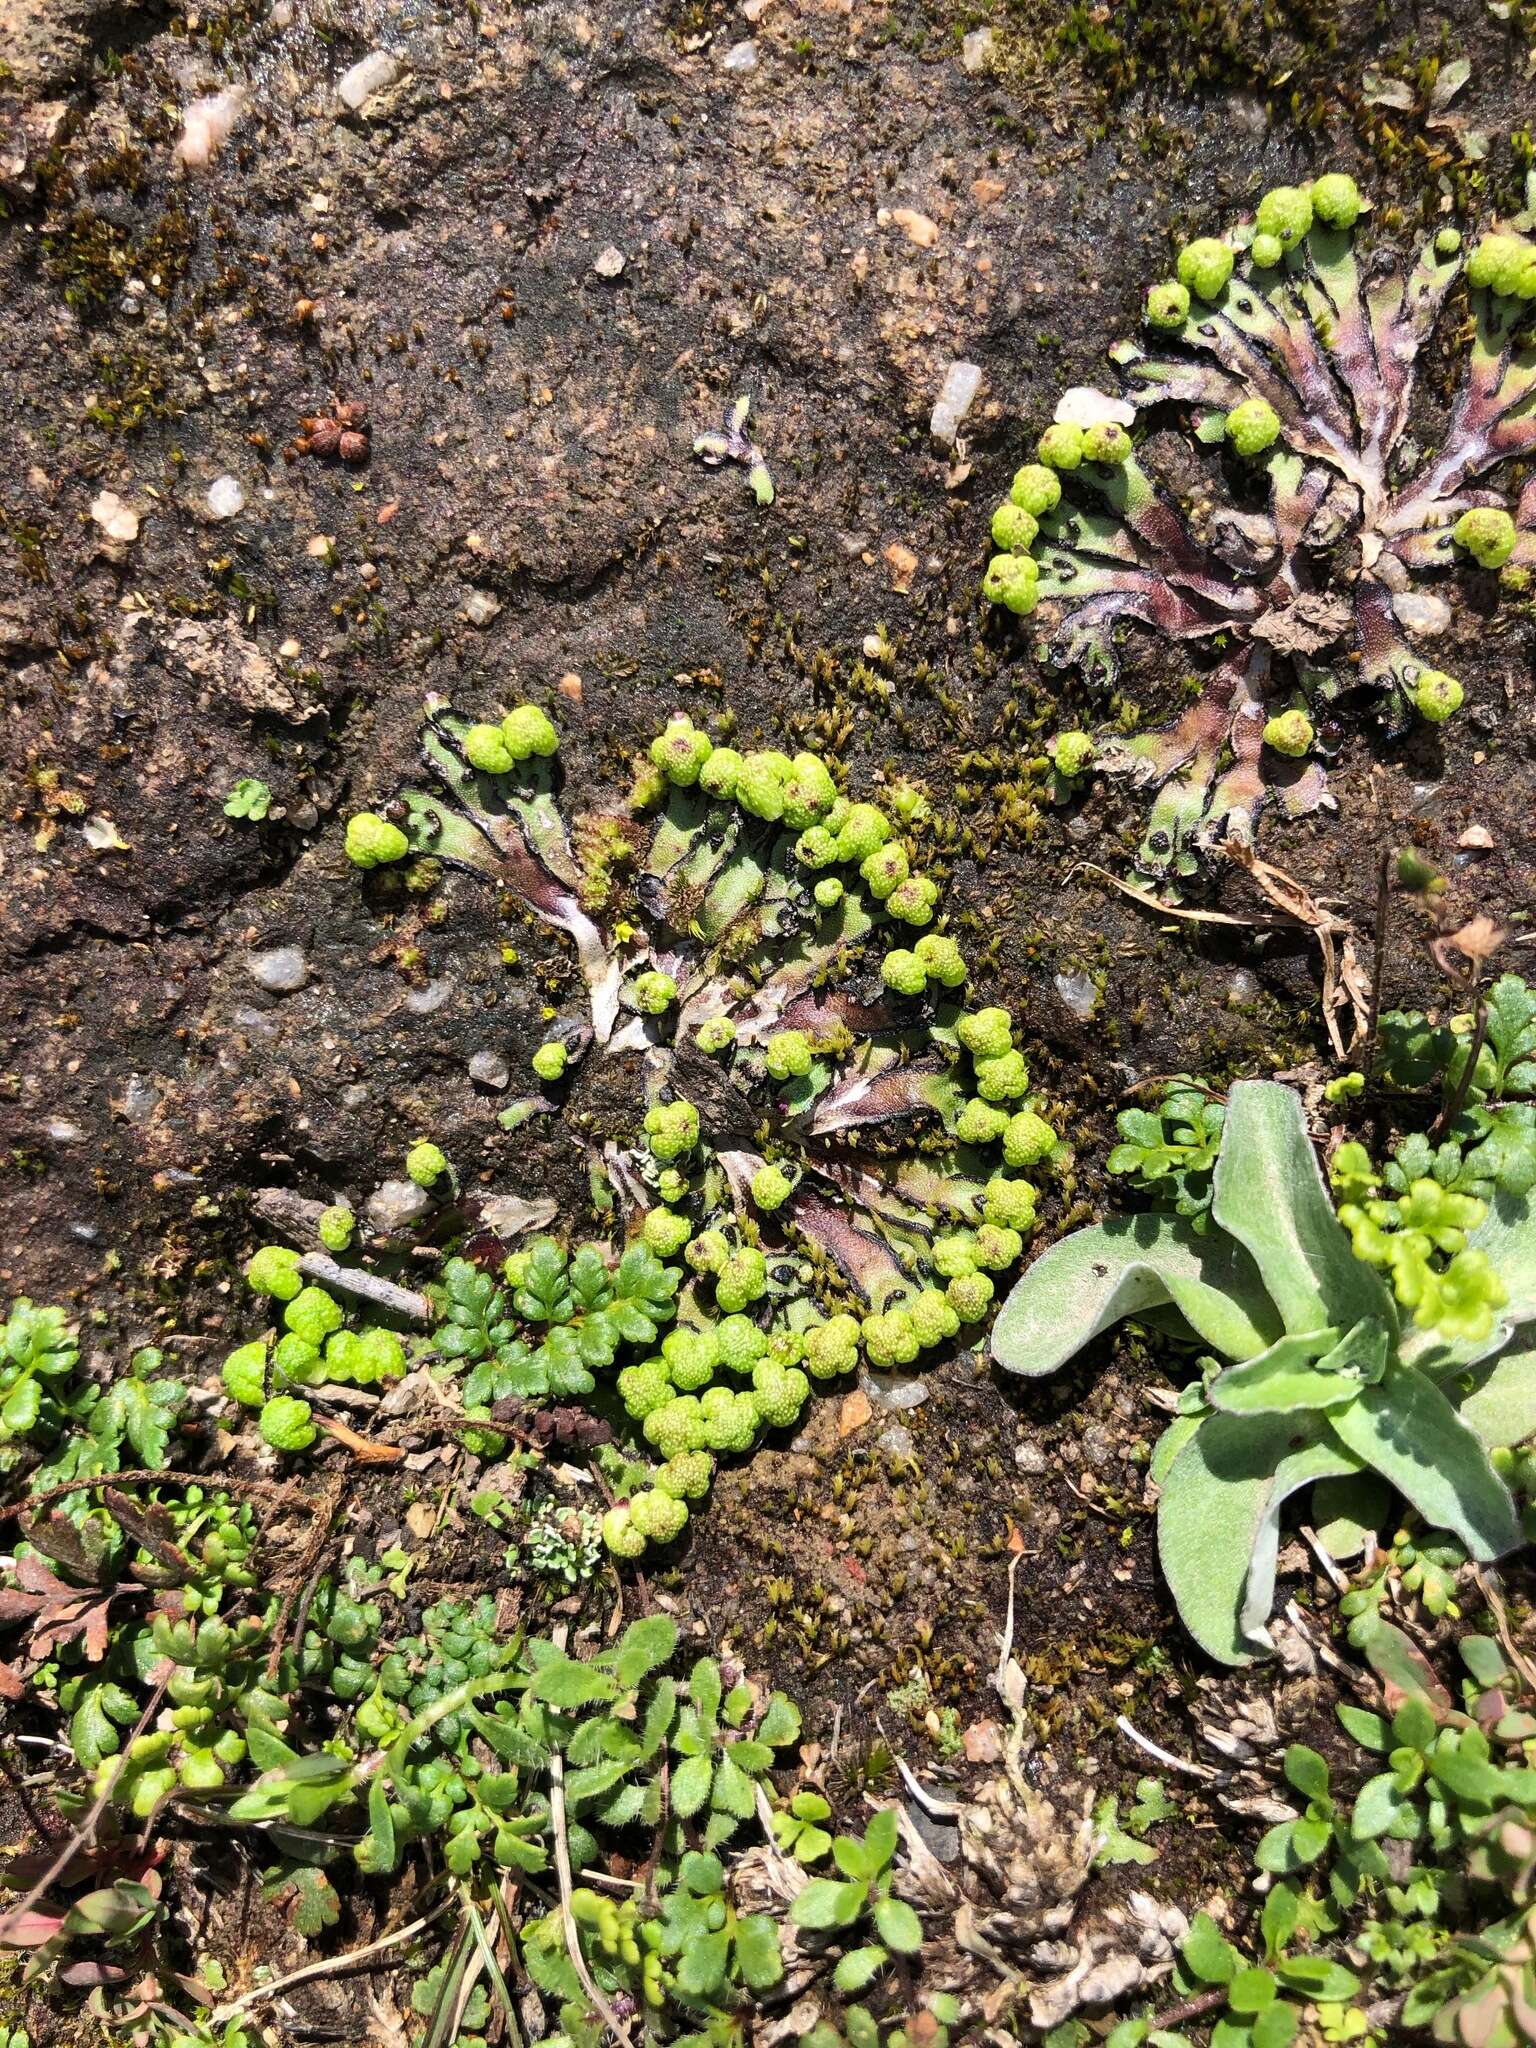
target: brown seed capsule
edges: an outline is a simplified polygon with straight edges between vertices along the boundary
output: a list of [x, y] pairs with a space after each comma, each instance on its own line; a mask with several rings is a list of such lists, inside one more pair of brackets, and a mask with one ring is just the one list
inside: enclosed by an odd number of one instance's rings
[[335, 416], [339, 425], [344, 428], [365, 428], [367, 423], [368, 409], [365, 404], [358, 402], [339, 403], [335, 408]]
[[342, 460], [350, 464], [358, 464], [366, 460], [368, 452], [368, 440], [365, 434], [355, 431], [340, 431], [339, 436], [339, 450]]
[[308, 437], [311, 451], [320, 457], [332, 457], [337, 453], [342, 439], [342, 431], [334, 419], [323, 418], [315, 421], [309, 429]]

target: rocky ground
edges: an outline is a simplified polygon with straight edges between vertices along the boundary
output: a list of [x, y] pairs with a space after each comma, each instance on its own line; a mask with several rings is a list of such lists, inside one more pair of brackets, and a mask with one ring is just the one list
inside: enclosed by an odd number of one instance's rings
[[[1171, 921], [1114, 891], [1139, 812], [1118, 788], [1056, 813], [1019, 797], [1019, 763], [1057, 726], [1103, 713], [977, 600], [989, 512], [1065, 384], [1091, 382], [1178, 241], [1281, 178], [1348, 167], [1407, 232], [1442, 212], [1512, 210], [1530, 154], [1528, 8], [1308, 6], [1286, 16], [1167, 0], [1114, 9], [931, 0], [442, 7], [301, 0], [224, 8], [4, 0], [0, 62], [0, 644], [8, 712], [0, 736], [0, 1285], [89, 1314], [105, 1347], [158, 1330], [210, 1368], [238, 1323], [229, 1279], [261, 1187], [364, 1197], [416, 1136], [431, 1135], [483, 1188], [583, 1205], [585, 1186], [560, 1138], [499, 1129], [500, 1073], [521, 1073], [569, 976], [560, 948], [465, 877], [420, 901], [358, 880], [341, 855], [341, 818], [408, 776], [425, 692], [489, 713], [523, 696], [556, 709], [571, 811], [622, 794], [631, 756], [675, 707], [764, 745], [796, 739], [843, 754], [857, 781], [918, 777], [948, 830], [948, 888], [982, 955], [987, 996], [1014, 1005], [1082, 1165], [1050, 1221], [1100, 1201], [1102, 1154], [1123, 1089], [1148, 1074], [1286, 1071], [1324, 1054], [1318, 949], [1303, 935]], [[1109, 1724], [1126, 1707], [1182, 1747], [1203, 1680], [1170, 1624], [1139, 1492], [1156, 1374], [1130, 1343], [1027, 1395], [962, 1354], [898, 1412], [819, 1409], [801, 1449], [764, 1454], [721, 1486], [669, 1588], [687, 1612], [720, 1615], [780, 1683], [819, 1701], [818, 1739], [867, 1742], [888, 1688], [920, 1666], [968, 1727], [993, 1715], [986, 1680], [1017, 1549], [1018, 1642], [1042, 1736], [1108, 1783], [1136, 1773]], [[1347, 722], [1332, 780], [1340, 811], [1273, 832], [1265, 853], [1353, 926], [1372, 973], [1379, 848], [1412, 841], [1452, 872], [1464, 901], [1518, 932], [1530, 899], [1531, 622], [1467, 604], [1443, 657], [1468, 685], [1469, 715], [1396, 744]], [[690, 450], [742, 394], [777, 491], [771, 508]], [[1434, 1001], [1440, 976], [1403, 909], [1378, 967], [1387, 1002]], [[298, 450], [303, 420], [365, 405], [362, 461]], [[1207, 900], [1241, 919], [1264, 913], [1250, 881], [1226, 873]], [[963, 419], [933, 422], [956, 363], [981, 371]], [[225, 817], [239, 777], [271, 785], [264, 821]], [[1468, 81], [1437, 105], [1436, 64], [1464, 56]]]

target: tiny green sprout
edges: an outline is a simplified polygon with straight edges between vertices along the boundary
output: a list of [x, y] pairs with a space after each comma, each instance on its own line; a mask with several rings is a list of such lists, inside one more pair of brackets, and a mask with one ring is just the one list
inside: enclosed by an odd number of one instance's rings
[[765, 1359], [753, 1368], [753, 1398], [761, 1422], [771, 1428], [790, 1428], [798, 1420], [809, 1391], [809, 1382], [804, 1372], [795, 1367], [785, 1367], [770, 1359]]
[[1033, 612], [1038, 601], [1038, 565], [1031, 554], [997, 554], [989, 560], [982, 582], [982, 592], [987, 601], [1004, 607], [1017, 616], [1027, 616]]
[[1310, 188], [1295, 186], [1279, 186], [1263, 195], [1257, 210], [1255, 226], [1258, 233], [1273, 235], [1286, 250], [1296, 247], [1311, 229], [1313, 218], [1313, 204]]
[[411, 1147], [405, 1161], [406, 1174], [411, 1181], [425, 1189], [431, 1189], [449, 1170], [449, 1164], [445, 1155], [436, 1144], [423, 1140]]
[[1204, 236], [1188, 244], [1179, 253], [1176, 267], [1179, 280], [1189, 291], [1208, 303], [1213, 303], [1220, 298], [1231, 276], [1234, 262], [1233, 253], [1224, 241]]
[[348, 819], [345, 835], [346, 857], [357, 867], [367, 869], [399, 861], [411, 850], [407, 836], [396, 826], [373, 812], [360, 812]]
[[1028, 552], [1038, 534], [1038, 520], [1034, 515], [1010, 501], [1005, 501], [996, 508], [992, 516], [990, 532], [994, 545], [1002, 552], [1024, 554]]
[[224, 1387], [231, 1397], [245, 1407], [261, 1408], [266, 1397], [267, 1345], [259, 1339], [239, 1347], [228, 1355], [224, 1362], [221, 1374]]
[[1260, 398], [1251, 398], [1241, 402], [1226, 415], [1225, 434], [1240, 455], [1251, 457], [1262, 453], [1274, 443], [1279, 434], [1280, 424], [1277, 414], [1267, 401]]
[[956, 1025], [957, 1035], [962, 1046], [978, 1060], [998, 1057], [1012, 1048], [1010, 1011], [998, 1005], [961, 1015]]
[[838, 836], [823, 825], [815, 825], [802, 832], [795, 846], [795, 857], [803, 865], [816, 870], [830, 866], [838, 860]]
[[824, 910], [833, 910], [842, 902], [845, 892], [845, 885], [837, 876], [829, 876], [818, 881], [813, 891], [814, 898], [818, 906]]
[[729, 1244], [723, 1232], [717, 1229], [708, 1229], [694, 1237], [686, 1247], [685, 1256], [688, 1265], [695, 1271], [701, 1273], [717, 1273], [729, 1255]]
[[1033, 1230], [1036, 1218], [1035, 1191], [1028, 1182], [995, 1175], [986, 1183], [983, 1212], [988, 1225], [1015, 1235], [1027, 1235]]
[[913, 1363], [921, 1347], [918, 1333], [910, 1312], [904, 1309], [895, 1309], [879, 1314], [866, 1315], [862, 1320], [861, 1333], [868, 1362], [873, 1367], [883, 1369]]
[[558, 1082], [565, 1074], [569, 1061], [568, 1049], [562, 1042], [550, 1040], [543, 1043], [536, 1049], [531, 1059], [532, 1070], [539, 1079], [551, 1083]]
[[1462, 246], [1462, 237], [1460, 231], [1446, 226], [1437, 232], [1434, 243], [1435, 253], [1445, 260], [1458, 255]]
[[1016, 1167], [1035, 1165], [1049, 1157], [1057, 1142], [1057, 1134], [1050, 1124], [1033, 1111], [1027, 1109], [1010, 1116], [1003, 1132], [1003, 1149], [1005, 1164]]
[[1061, 482], [1054, 470], [1041, 464], [1027, 464], [1016, 472], [1009, 489], [1009, 500], [1038, 520], [1055, 509], [1061, 499]]
[[963, 986], [967, 978], [967, 967], [959, 946], [951, 937], [926, 932], [917, 942], [913, 950], [929, 978], [951, 988]]
[[1273, 269], [1283, 260], [1284, 247], [1278, 236], [1271, 233], [1257, 233], [1250, 244], [1250, 255], [1257, 266], [1264, 269]]
[[326, 1249], [333, 1252], [344, 1252], [352, 1242], [356, 1226], [356, 1218], [350, 1207], [344, 1204], [332, 1204], [323, 1209], [317, 1223], [318, 1235]]
[[983, 1100], [994, 1103], [1022, 1098], [1029, 1090], [1028, 1070], [1022, 1055], [1014, 1049], [999, 1055], [974, 1059], [977, 1089]]
[[311, 1421], [312, 1410], [309, 1403], [294, 1396], [278, 1395], [267, 1401], [262, 1408], [259, 1420], [260, 1434], [267, 1443], [279, 1451], [296, 1452], [307, 1449], [315, 1440], [317, 1433]]
[[1433, 723], [1444, 723], [1459, 709], [1464, 699], [1463, 687], [1458, 680], [1446, 673], [1434, 670], [1420, 671], [1414, 689], [1414, 704], [1421, 716]]
[[335, 1331], [340, 1329], [344, 1319], [340, 1307], [322, 1287], [310, 1285], [305, 1287], [285, 1305], [283, 1320], [286, 1328], [308, 1345], [318, 1347]]
[[728, 746], [715, 746], [699, 770], [698, 785], [710, 796], [723, 801], [734, 797], [744, 757], [738, 750]]
[[1457, 546], [1468, 552], [1483, 569], [1493, 570], [1501, 568], [1514, 551], [1517, 536], [1514, 521], [1506, 510], [1496, 507], [1478, 507], [1462, 513], [1453, 529], [1453, 539]]
[[471, 766], [481, 773], [504, 774], [511, 771], [516, 762], [501, 725], [481, 722], [471, 725], [463, 736], [463, 751]]
[[1300, 758], [1310, 750], [1315, 740], [1315, 729], [1308, 715], [1297, 707], [1278, 714], [1266, 722], [1263, 734], [1264, 743], [1277, 753], [1293, 758]]
[[1015, 1262], [1021, 1256], [1023, 1241], [1021, 1233], [1009, 1226], [986, 1222], [975, 1233], [973, 1253], [978, 1268], [990, 1271], [1002, 1271]]
[[905, 825], [921, 824], [931, 816], [931, 804], [922, 786], [903, 778], [890, 787], [888, 800], [898, 819]]
[[717, 1453], [742, 1453], [751, 1449], [761, 1420], [761, 1413], [754, 1394], [733, 1392], [724, 1387], [709, 1388], [701, 1399], [700, 1407], [705, 1447]]
[[962, 1143], [980, 1145], [992, 1143], [1002, 1136], [1010, 1120], [1007, 1110], [986, 1103], [977, 1098], [971, 1098], [962, 1108], [956, 1122], [956, 1135]]
[[872, 896], [882, 902], [890, 897], [898, 886], [907, 880], [910, 870], [905, 851], [899, 842], [891, 841], [878, 848], [861, 862], [859, 872]]
[[702, 1498], [708, 1493], [714, 1474], [714, 1460], [707, 1450], [699, 1449], [681, 1453], [665, 1462], [656, 1475], [657, 1489], [677, 1499], [693, 1500]]
[[767, 1291], [767, 1269], [764, 1254], [754, 1246], [744, 1246], [728, 1257], [715, 1276], [717, 1304], [728, 1314], [740, 1312], [762, 1297]]
[[1123, 465], [1133, 452], [1131, 438], [1125, 427], [1115, 421], [1098, 421], [1084, 428], [1082, 436], [1082, 454], [1084, 460], [1114, 466]]
[[268, 785], [258, 778], [242, 777], [233, 785], [226, 798], [223, 807], [224, 815], [234, 819], [247, 819], [258, 822], [266, 817], [270, 808], [272, 793]]
[[272, 1245], [259, 1248], [245, 1267], [246, 1283], [254, 1292], [267, 1295], [279, 1301], [288, 1302], [298, 1295], [303, 1284], [298, 1268], [299, 1254], [290, 1248]]
[[673, 1210], [663, 1207], [648, 1210], [643, 1221], [641, 1234], [644, 1242], [659, 1258], [668, 1259], [678, 1252], [689, 1240], [692, 1227], [687, 1218]]
[[1329, 1081], [1324, 1088], [1324, 1099], [1331, 1103], [1337, 1103], [1355, 1100], [1363, 1094], [1365, 1083], [1364, 1074], [1358, 1071], [1350, 1071]]
[[962, 1322], [979, 1322], [986, 1314], [993, 1298], [994, 1286], [990, 1276], [984, 1273], [977, 1272], [952, 1278], [947, 1282], [946, 1295]]
[[714, 749], [708, 736], [697, 729], [687, 715], [679, 714], [670, 719], [664, 731], [651, 742], [649, 752], [652, 763], [664, 773], [670, 782], [679, 787], [690, 787], [698, 782], [702, 768]]
[[1341, 231], [1347, 231], [1354, 225], [1364, 208], [1364, 199], [1354, 179], [1346, 173], [1324, 173], [1312, 183], [1310, 195], [1313, 214], [1326, 225]]
[[832, 1836], [822, 1824], [831, 1818], [831, 1806], [820, 1793], [807, 1789], [793, 1795], [786, 1808], [773, 1813], [772, 1824], [774, 1839], [779, 1849], [802, 1864], [814, 1863], [824, 1857], [832, 1847]]
[[857, 1362], [859, 1326], [855, 1318], [845, 1313], [841, 1313], [807, 1330], [804, 1340], [804, 1363], [808, 1372], [820, 1379], [833, 1378], [852, 1370]]
[[1500, 233], [1491, 233], [1482, 237], [1467, 262], [1466, 271], [1467, 281], [1474, 287], [1488, 289], [1500, 296], [1515, 296], [1536, 253], [1531, 243], [1519, 236]]
[[819, 823], [833, 807], [837, 797], [836, 788], [825, 762], [818, 756], [809, 752], [801, 752], [794, 757], [790, 771], [783, 783], [783, 823], [792, 830], [805, 830]]
[[680, 1157], [693, 1149], [698, 1142], [700, 1127], [697, 1108], [685, 1099], [679, 1099], [669, 1104], [655, 1104], [647, 1111], [644, 1123], [648, 1146], [654, 1158], [663, 1163]]
[[878, 807], [867, 803], [854, 803], [838, 829], [838, 858], [845, 862], [861, 862], [885, 844], [890, 839], [892, 828], [890, 822]]
[[631, 1559], [640, 1557], [646, 1549], [646, 1535], [633, 1522], [630, 1503], [622, 1503], [608, 1510], [602, 1518], [601, 1532], [604, 1545], [617, 1557]]
[[633, 992], [637, 1008], [644, 1014], [656, 1016], [664, 1014], [677, 998], [677, 986], [673, 977], [664, 971], [652, 969], [641, 973], [636, 979]]
[[771, 1078], [780, 1082], [795, 1078], [803, 1078], [811, 1072], [812, 1052], [806, 1033], [798, 1029], [786, 1029], [770, 1034], [764, 1049], [766, 1070]]
[[737, 1032], [734, 1021], [726, 1015], [719, 1015], [707, 1019], [699, 1025], [695, 1034], [696, 1043], [703, 1052], [713, 1055], [726, 1051], [736, 1043]]
[[1144, 317], [1148, 325], [1164, 330], [1176, 330], [1183, 326], [1189, 315], [1190, 293], [1184, 284], [1170, 279], [1150, 288], [1145, 302]]
[[1069, 780], [1082, 775], [1092, 763], [1095, 755], [1095, 743], [1091, 735], [1079, 730], [1071, 730], [1057, 735], [1047, 743], [1047, 752], [1058, 774]]
[[732, 1372], [749, 1372], [768, 1351], [768, 1339], [744, 1313], [733, 1313], [726, 1316], [716, 1327], [721, 1363]]
[[754, 1203], [760, 1210], [771, 1211], [779, 1209], [793, 1192], [793, 1182], [777, 1165], [766, 1164], [753, 1175], [750, 1185], [751, 1196]]
[[1037, 445], [1037, 452], [1041, 463], [1057, 471], [1072, 471], [1078, 468], [1083, 458], [1083, 435], [1081, 427], [1069, 422], [1054, 422], [1043, 432]]
[[507, 713], [500, 724], [505, 742], [515, 761], [521, 762], [533, 757], [551, 758], [558, 750], [559, 738], [555, 727], [545, 712], [533, 705], [522, 704]]
[[914, 951], [896, 948], [885, 955], [881, 965], [881, 978], [885, 986], [896, 993], [909, 996], [921, 996], [926, 989], [927, 973], [923, 963]]
[[747, 812], [768, 822], [776, 822], [784, 815], [786, 783], [793, 771], [793, 763], [783, 753], [776, 750], [760, 750], [745, 754], [737, 779], [736, 800]]
[[886, 899], [886, 909], [891, 916], [915, 927], [922, 927], [931, 922], [938, 895], [938, 886], [928, 876], [913, 875], [901, 882]]

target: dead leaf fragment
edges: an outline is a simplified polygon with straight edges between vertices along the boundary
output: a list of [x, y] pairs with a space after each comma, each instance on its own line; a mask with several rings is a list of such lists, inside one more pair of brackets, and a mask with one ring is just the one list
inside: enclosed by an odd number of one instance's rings
[[99, 852], [112, 851], [131, 852], [129, 844], [122, 838], [114, 821], [101, 814], [93, 814], [85, 820], [81, 828], [83, 836], [92, 849]]
[[914, 552], [902, 543], [893, 542], [883, 550], [884, 558], [892, 571], [892, 590], [899, 594], [909, 593], [918, 565], [918, 559]]

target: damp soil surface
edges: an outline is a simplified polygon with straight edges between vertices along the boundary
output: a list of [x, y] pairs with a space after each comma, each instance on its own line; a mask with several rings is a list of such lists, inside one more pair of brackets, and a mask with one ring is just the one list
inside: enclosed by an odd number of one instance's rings
[[[1245, 874], [1218, 868], [1190, 900], [1235, 922], [1161, 916], [1121, 891], [1142, 801], [1117, 785], [1054, 809], [1024, 768], [1047, 734], [1112, 709], [1036, 658], [1034, 635], [978, 602], [989, 514], [1065, 386], [1093, 382], [1179, 240], [1270, 184], [1329, 166], [1354, 170], [1390, 227], [1513, 209], [1523, 173], [1530, 23], [1471, 5], [1265, 9], [1152, 0], [1117, 9], [979, 0], [682, 0], [672, 5], [170, 7], [6, 0], [0, 83], [0, 647], [6, 703], [0, 734], [0, 1289], [68, 1304], [105, 1357], [154, 1336], [210, 1381], [245, 1312], [234, 1279], [262, 1188], [358, 1200], [429, 1134], [476, 1192], [556, 1198], [575, 1235], [591, 1226], [583, 1158], [556, 1119], [505, 1131], [469, 1063], [489, 1052], [515, 1077], [580, 987], [562, 943], [469, 875], [417, 894], [346, 865], [341, 824], [411, 776], [424, 695], [482, 714], [528, 698], [556, 712], [569, 814], [618, 804], [636, 752], [676, 708], [740, 744], [811, 745], [843, 759], [855, 794], [907, 776], [931, 799], [933, 867], [986, 999], [1007, 1003], [1078, 1162], [1036, 1241], [1116, 1200], [1101, 1167], [1126, 1090], [1152, 1075], [1331, 1072], [1318, 946], [1279, 929]], [[941, 1361], [910, 1410], [822, 1398], [800, 1437], [729, 1473], [654, 1588], [695, 1632], [805, 1700], [808, 1734], [853, 1775], [883, 1739], [941, 1788], [972, 1768], [941, 1732], [1004, 1719], [991, 1679], [1009, 1605], [1042, 1774], [1124, 1791], [1140, 1773], [1115, 1716], [1185, 1754], [1219, 1685], [1179, 1633], [1160, 1583], [1142, 1479], [1167, 1377], [1139, 1340], [1123, 1336], [1039, 1390], [1005, 1382], [968, 1350]], [[1411, 842], [1451, 877], [1455, 905], [1520, 935], [1530, 898], [1531, 624], [1468, 585], [1441, 658], [1467, 685], [1466, 715], [1398, 741], [1345, 713], [1330, 776], [1338, 810], [1269, 831], [1264, 854], [1340, 915], [1388, 1005], [1451, 1002], [1419, 909], [1396, 901], [1376, 957], [1380, 853]], [[760, 507], [739, 465], [707, 468], [690, 451], [743, 394], [777, 495]], [[173, 162], [186, 104], [236, 88], [240, 118], [205, 170]], [[1213, 1888], [1242, 1862], [1209, 1817], [1170, 1848], [1164, 1878]], [[496, 1550], [452, 1505], [433, 1588], [483, 1587]], [[349, 1537], [365, 1550], [402, 1526], [398, 1488], [355, 1475]], [[304, 419], [366, 405], [364, 461], [298, 449]], [[981, 391], [949, 447], [929, 427], [953, 362], [978, 365]], [[395, 77], [353, 111], [338, 79], [374, 49], [395, 53]], [[1306, 1676], [1264, 1681], [1288, 1734], [1318, 1719]], [[1472, 69], [1449, 120], [1432, 106], [1435, 63], [1465, 55]], [[225, 816], [242, 777], [271, 787], [264, 820]], [[301, 1483], [321, 1489], [345, 1458], [335, 1446]], [[888, 1702], [918, 1672], [929, 1703]]]

